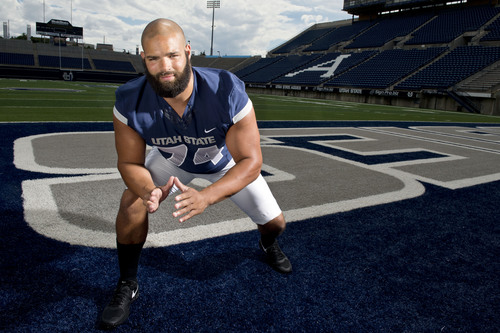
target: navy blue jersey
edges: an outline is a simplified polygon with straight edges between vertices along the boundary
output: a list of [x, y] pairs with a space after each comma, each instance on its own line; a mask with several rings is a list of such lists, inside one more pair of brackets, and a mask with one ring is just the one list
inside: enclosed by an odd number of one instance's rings
[[230, 127], [248, 114], [252, 108], [252, 104], [245, 90], [244, 83], [233, 74], [227, 71], [216, 69], [193, 67], [194, 89], [184, 113], [182, 119], [165, 100], [156, 94], [144, 76], [128, 82], [117, 89], [114, 111], [116, 118], [133, 129], [145, 140], [146, 144], [157, 147], [164, 157], [168, 159], [183, 170], [194, 173], [213, 173], [221, 170], [232, 158], [226, 147], [225, 141], [226, 133]]

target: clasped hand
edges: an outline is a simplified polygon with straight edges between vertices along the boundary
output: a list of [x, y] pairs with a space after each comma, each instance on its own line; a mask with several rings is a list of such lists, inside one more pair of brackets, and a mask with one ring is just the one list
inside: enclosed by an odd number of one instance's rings
[[174, 199], [176, 201], [174, 208], [177, 210], [172, 213], [175, 218], [180, 217], [179, 222], [184, 222], [194, 216], [202, 213], [207, 208], [208, 204], [202, 194], [198, 191], [185, 185], [176, 177], [171, 176], [166, 185], [157, 187], [151, 191], [148, 197], [144, 198], [144, 203], [149, 213], [153, 213], [157, 211], [161, 202], [167, 198], [173, 186], [177, 187], [182, 193], [177, 195]]

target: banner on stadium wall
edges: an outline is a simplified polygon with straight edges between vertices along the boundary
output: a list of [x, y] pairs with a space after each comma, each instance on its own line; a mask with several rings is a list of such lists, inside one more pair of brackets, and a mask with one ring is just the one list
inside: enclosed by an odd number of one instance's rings
[[348, 88], [322, 87], [310, 87], [295, 85], [274, 85], [270, 86], [268, 85], [248, 84], [247, 86], [251, 88], [273, 88], [282, 90], [305, 91], [323, 92], [330, 93], [346, 94], [365, 95], [385, 97], [393, 97], [400, 98], [415, 99], [420, 98], [420, 93], [414, 92], [377, 89]]

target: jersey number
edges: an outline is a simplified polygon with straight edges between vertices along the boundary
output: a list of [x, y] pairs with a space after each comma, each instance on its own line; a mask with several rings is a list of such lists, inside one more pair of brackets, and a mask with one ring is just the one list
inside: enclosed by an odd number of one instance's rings
[[[202, 164], [211, 161], [215, 165], [221, 160], [223, 156], [221, 152], [223, 148], [219, 148], [215, 145], [209, 147], [199, 148], [196, 152], [193, 159], [193, 163], [196, 165]], [[171, 154], [171, 156], [169, 159], [173, 164], [179, 167], [183, 164], [186, 158], [188, 151], [188, 147], [184, 144], [173, 147], [158, 147], [158, 149], [164, 152]]]

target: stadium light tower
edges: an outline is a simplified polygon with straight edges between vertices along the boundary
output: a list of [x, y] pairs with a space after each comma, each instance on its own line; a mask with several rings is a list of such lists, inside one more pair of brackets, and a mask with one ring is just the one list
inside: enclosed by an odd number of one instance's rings
[[213, 42], [214, 26], [214, 22], [215, 8], [220, 8], [220, 0], [208, 0], [207, 3], [207, 8], [212, 8], [213, 10], [212, 21], [212, 25], [211, 44], [210, 54], [212, 57], [213, 53]]

